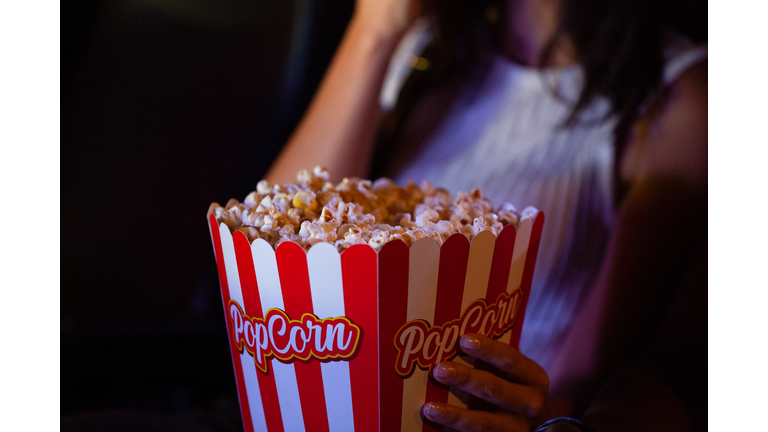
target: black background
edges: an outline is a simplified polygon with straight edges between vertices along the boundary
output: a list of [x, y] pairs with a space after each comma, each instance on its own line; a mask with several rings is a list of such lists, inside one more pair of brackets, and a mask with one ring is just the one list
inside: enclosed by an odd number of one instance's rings
[[62, 3], [61, 124], [61, 419], [111, 412], [113, 421], [123, 413], [134, 419], [146, 413], [180, 417], [210, 413], [230, 415], [236, 428], [240, 428], [236, 391], [212, 247], [205, 217], [210, 202], [244, 198], [259, 181], [304, 111], [351, 16], [353, 0], [296, 1], [256, 0], [122, 0], [118, 1], [80, 0]]

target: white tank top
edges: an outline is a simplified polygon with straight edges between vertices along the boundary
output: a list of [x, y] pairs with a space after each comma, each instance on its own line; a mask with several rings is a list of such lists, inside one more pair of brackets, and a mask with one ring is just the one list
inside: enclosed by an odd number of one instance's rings
[[[544, 70], [524, 67], [497, 55], [484, 79], [463, 89], [436, 130], [410, 162], [400, 172], [388, 173], [399, 185], [411, 179], [417, 182], [426, 179], [436, 186], [447, 188], [452, 194], [478, 187], [497, 205], [508, 201], [520, 209], [532, 205], [546, 213], [545, 224], [521, 340], [521, 352], [548, 369], [597, 274], [616, 214], [613, 199], [613, 177], [614, 151], [612, 131], [617, 119], [613, 117], [601, 121], [609, 107], [607, 100], [597, 99], [586, 109], [578, 126], [566, 129], [560, 127], [570, 111], [568, 102], [575, 99], [582, 87], [582, 71], [578, 65], [558, 69]], [[671, 82], [690, 66], [706, 57], [708, 49], [680, 42], [670, 49], [663, 80]], [[393, 83], [389, 82], [384, 86], [391, 95]], [[557, 87], [560, 99], [552, 89], [553, 84]]]

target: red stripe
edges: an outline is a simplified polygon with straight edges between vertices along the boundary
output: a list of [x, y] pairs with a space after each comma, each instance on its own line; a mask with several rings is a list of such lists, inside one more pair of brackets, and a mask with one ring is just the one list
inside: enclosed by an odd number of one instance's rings
[[[516, 228], [510, 225], [505, 227], [496, 239], [486, 295], [486, 300], [490, 303], [494, 303], [497, 299], [499, 295], [506, 292], [509, 276], [516, 237]], [[468, 402], [468, 409], [492, 410], [493, 406], [489, 403], [473, 395], [469, 395]], [[476, 369], [485, 370], [490, 370], [492, 366], [482, 361], [476, 359], [475, 366]]]
[[[238, 231], [234, 234], [234, 245], [243, 298], [245, 314], [251, 317], [264, 318], [258, 287], [251, 248], [247, 238], [242, 232]], [[267, 427], [270, 432], [280, 432], [284, 431], [274, 375], [269, 368], [267, 375], [257, 369], [257, 374]]]
[[519, 343], [529, 296], [530, 295], [532, 279], [538, 252], [544, 221], [544, 212], [539, 212], [535, 220], [533, 225], [521, 282], [522, 289], [524, 294], [522, 307], [520, 313], [517, 319], [517, 325], [513, 329], [510, 344], [516, 348], [519, 346]]
[[[283, 296], [285, 311], [292, 320], [298, 320], [306, 313], [314, 313], [311, 294], [306, 255], [303, 249], [294, 242], [284, 242], [278, 248], [276, 252], [278, 270]], [[307, 431], [329, 432], [329, 428], [320, 361], [311, 360], [307, 363], [296, 361], [294, 364], [305, 427]]]
[[361, 346], [356, 357], [349, 362], [352, 402], [354, 417], [354, 427], [356, 431], [375, 431], [378, 427], [378, 413], [379, 405], [377, 380], [371, 378], [378, 375], [378, 355], [377, 278], [377, 256], [375, 251], [367, 245], [356, 245], [344, 251], [341, 255], [345, 315], [362, 330]]
[[[440, 250], [439, 272], [433, 325], [438, 326], [445, 324], [449, 321], [460, 317], [462, 300], [470, 248], [470, 243], [463, 234], [454, 234], [445, 241]], [[427, 386], [425, 403], [433, 401], [447, 403], [449, 392], [449, 386], [441, 384], [430, 377]], [[433, 431], [443, 431], [444, 426], [425, 421], [422, 430], [426, 432]]]
[[395, 373], [395, 365], [397, 354], [394, 343], [394, 339], [398, 329], [407, 321], [409, 258], [409, 250], [405, 243], [399, 240], [386, 243], [381, 249], [378, 255], [379, 263], [379, 287], [378, 291], [379, 307], [379, 384], [380, 388], [379, 431], [399, 431], [401, 426], [404, 380]]
[[[213, 242], [216, 259], [224, 309], [224, 313], [228, 328], [228, 338], [232, 331], [229, 327], [229, 323], [227, 307], [230, 298], [227, 279], [219, 228], [215, 216], [211, 214], [209, 220], [209, 225]], [[253, 432], [253, 424], [250, 412], [242, 369], [240, 354], [230, 339], [229, 339], [229, 344], [234, 368], [239, 401], [244, 428], [246, 432]]]

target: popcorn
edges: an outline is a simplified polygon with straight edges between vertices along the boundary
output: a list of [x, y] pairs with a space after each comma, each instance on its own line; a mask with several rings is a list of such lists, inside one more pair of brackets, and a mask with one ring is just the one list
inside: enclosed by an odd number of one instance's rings
[[267, 196], [263, 198], [256, 210], [257, 213], [265, 213], [269, 211], [273, 206], [273, 204], [271, 196]]
[[244, 233], [250, 242], [262, 238], [274, 247], [286, 241], [294, 241], [307, 251], [312, 245], [322, 242], [334, 244], [340, 251], [357, 244], [366, 244], [378, 251], [386, 242], [402, 240], [408, 247], [420, 238], [429, 237], [441, 244], [454, 233], [461, 233], [470, 240], [483, 231], [488, 231], [497, 236], [506, 225], [517, 225], [521, 220], [536, 217], [536, 210], [530, 206], [519, 213], [512, 204], [505, 203], [496, 210], [480, 188], [458, 193], [454, 199], [446, 189], [437, 188], [424, 179], [419, 186], [411, 180], [403, 187], [396, 185], [391, 179], [381, 178], [375, 181], [347, 178], [336, 184], [329, 182], [330, 176], [327, 169], [318, 166], [311, 170], [303, 170], [298, 173], [296, 182], [282, 185], [272, 184], [265, 180], [260, 181], [242, 203], [232, 198], [223, 208], [216, 203], [210, 209], [219, 223], [224, 223], [233, 232], [238, 230]]
[[384, 244], [388, 242], [389, 238], [386, 232], [381, 230], [375, 230], [372, 234], [371, 238], [368, 242], [369, 246], [370, 246], [376, 250], [379, 250]]
[[244, 203], [247, 207], [253, 207], [257, 205], [263, 198], [255, 191], [253, 191], [245, 198]]
[[328, 169], [324, 167], [319, 166], [315, 166], [317, 167], [314, 167], [313, 172], [314, 176], [323, 180], [326, 182], [330, 179], [330, 175]]
[[498, 215], [499, 221], [506, 225], [511, 224], [516, 226], [519, 222], [519, 216], [516, 211], [516, 209], [513, 205], [509, 203], [505, 203], [498, 211]]
[[436, 211], [429, 208], [421, 204], [418, 204], [415, 209], [416, 217], [415, 225], [418, 227], [425, 227], [430, 225], [440, 220], [440, 214]]
[[524, 209], [521, 213], [520, 220], [523, 220], [531, 218], [531, 219], [535, 218], [538, 213], [538, 209], [534, 208], [536, 207], [529, 206]]
[[305, 209], [312, 210], [317, 207], [316, 194], [312, 191], [305, 191], [303, 190], [296, 193], [292, 202], [295, 208], [303, 210]]
[[249, 242], [250, 243], [259, 238], [260, 238], [258, 230], [256, 228], [249, 226], [244, 226], [246, 227], [239, 228], [238, 231], [240, 231], [244, 233]]

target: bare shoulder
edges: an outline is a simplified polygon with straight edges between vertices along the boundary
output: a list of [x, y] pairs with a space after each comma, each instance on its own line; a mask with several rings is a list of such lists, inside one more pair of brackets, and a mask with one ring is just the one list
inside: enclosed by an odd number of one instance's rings
[[708, 68], [706, 60], [690, 68], [666, 89], [653, 107], [649, 110], [650, 114], [639, 121], [635, 126], [626, 152], [621, 162], [621, 170], [623, 179], [632, 183], [654, 177], [677, 177], [694, 186], [706, 187], [707, 181], [708, 153]]

